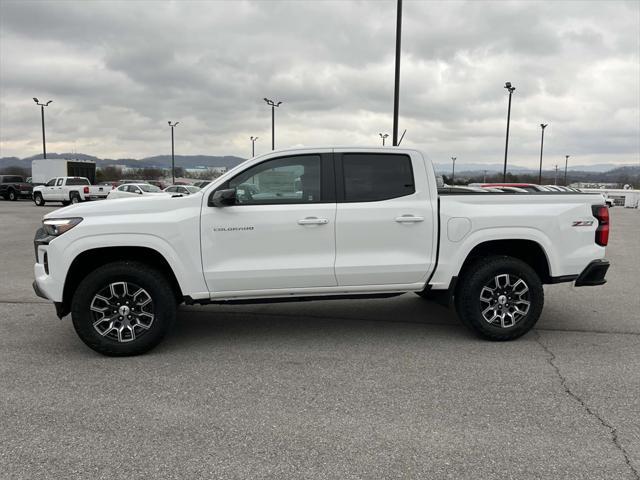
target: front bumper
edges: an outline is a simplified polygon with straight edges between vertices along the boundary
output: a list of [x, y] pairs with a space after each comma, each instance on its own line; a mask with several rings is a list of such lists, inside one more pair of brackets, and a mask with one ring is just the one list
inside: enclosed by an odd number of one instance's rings
[[610, 265], [609, 261], [601, 259], [592, 261], [581, 273], [575, 281], [575, 286], [596, 286], [605, 284], [606, 282], [605, 276]]

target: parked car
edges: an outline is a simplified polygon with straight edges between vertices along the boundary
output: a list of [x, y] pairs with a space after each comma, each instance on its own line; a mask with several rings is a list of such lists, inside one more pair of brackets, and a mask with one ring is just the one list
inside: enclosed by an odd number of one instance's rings
[[39, 206], [43, 206], [48, 202], [59, 202], [64, 205], [73, 204], [86, 201], [106, 198], [111, 188], [107, 186], [99, 185], [93, 186], [87, 178], [83, 177], [56, 177], [51, 179], [44, 185], [40, 185], [33, 188], [33, 199], [35, 204]]
[[[432, 162], [419, 151], [395, 147], [370, 149], [354, 148], [296, 149], [272, 152], [251, 159], [207, 185], [202, 195], [174, 196], [163, 194], [157, 198], [77, 205], [48, 213], [35, 237], [35, 292], [54, 302], [59, 318], [71, 313], [75, 331], [90, 348], [107, 355], [130, 355], [145, 352], [160, 342], [176, 319], [176, 304], [239, 303], [344, 298], [381, 298], [410, 292], [455, 307], [461, 320], [483, 338], [503, 341], [517, 338], [529, 331], [539, 319], [544, 303], [543, 284], [573, 282], [575, 286], [604, 284], [609, 262], [604, 259], [609, 232], [608, 211], [600, 194], [511, 194], [438, 190]], [[247, 184], [258, 190], [258, 195], [247, 194]]]
[[162, 190], [167, 193], [178, 194], [188, 195], [196, 193], [202, 190], [198, 187], [193, 185], [173, 185]]
[[0, 175], [0, 196], [6, 200], [16, 201], [20, 198], [31, 198], [33, 188], [32, 185], [26, 182], [23, 177], [15, 175]]
[[166, 196], [166, 194], [156, 186], [145, 183], [126, 183], [110, 191], [106, 199], [131, 198], [136, 198], [142, 196]]

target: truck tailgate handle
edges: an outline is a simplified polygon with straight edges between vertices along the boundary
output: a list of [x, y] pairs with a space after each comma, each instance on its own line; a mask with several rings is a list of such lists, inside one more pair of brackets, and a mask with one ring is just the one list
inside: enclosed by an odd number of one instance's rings
[[296, 222], [300, 225], [322, 225], [327, 224], [329, 223], [328, 219], [324, 218], [312, 217], [307, 217], [303, 219], [300, 219]]
[[415, 223], [424, 221], [424, 217], [412, 215], [410, 214], [406, 214], [395, 218], [395, 221], [399, 223]]

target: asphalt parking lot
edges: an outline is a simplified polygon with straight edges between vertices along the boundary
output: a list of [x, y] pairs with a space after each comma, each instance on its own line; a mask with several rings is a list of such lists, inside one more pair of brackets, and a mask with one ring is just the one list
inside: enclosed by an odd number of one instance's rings
[[32, 292], [33, 236], [42, 215], [53, 207], [37, 208], [30, 202], [0, 202], [0, 269], [0, 353], [2, 414], [0, 421], [0, 477], [15, 479], [226, 478], [311, 478], [636, 479], [640, 479], [640, 244], [640, 210], [612, 209], [612, 235], [607, 255], [612, 262], [605, 287], [576, 288], [566, 284], [545, 287], [547, 305], [535, 331], [514, 342], [494, 343], [478, 340], [463, 327], [452, 312], [409, 294], [393, 299], [242, 306], [182, 307], [174, 333], [150, 354], [132, 358], [105, 358], [86, 348], [77, 337], [68, 318], [59, 322], [51, 305], [36, 297]]

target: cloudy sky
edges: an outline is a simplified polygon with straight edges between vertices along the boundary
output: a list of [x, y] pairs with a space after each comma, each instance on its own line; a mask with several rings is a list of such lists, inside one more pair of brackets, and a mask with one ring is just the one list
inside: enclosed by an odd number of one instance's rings
[[[181, 121], [176, 131], [177, 153], [249, 156], [251, 135], [258, 135], [257, 154], [270, 149], [270, 111], [261, 98], [268, 97], [284, 102], [277, 112], [277, 147], [336, 144], [378, 145], [378, 132], [392, 132], [395, 1], [197, 2], [126, 1], [0, 1], [0, 156], [26, 156], [41, 153], [40, 113], [31, 97], [54, 101], [46, 110], [48, 152], [81, 152], [105, 158], [137, 158], [170, 152], [168, 120]], [[524, 166], [538, 165], [541, 122], [550, 124], [545, 133], [545, 158], [550, 164], [570, 154], [575, 164], [640, 163], [640, 1], [601, 1], [471, 2], [404, 1], [400, 118], [400, 130], [408, 129], [403, 146], [419, 147], [440, 163], [456, 155], [459, 162], [501, 163], [503, 157], [507, 102], [504, 81], [514, 83], [509, 161]]]

